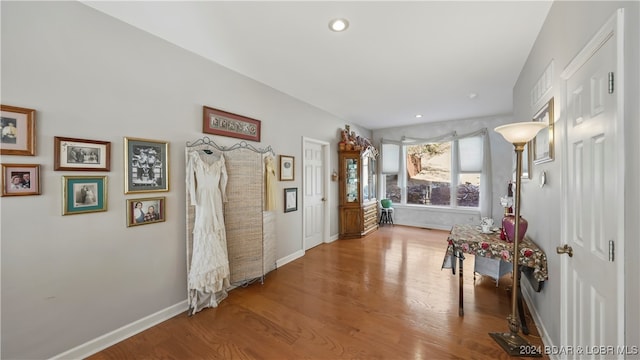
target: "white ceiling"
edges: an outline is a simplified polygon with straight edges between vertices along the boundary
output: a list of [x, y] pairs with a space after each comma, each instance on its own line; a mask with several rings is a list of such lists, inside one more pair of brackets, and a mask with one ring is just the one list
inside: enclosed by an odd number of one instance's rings
[[[512, 90], [553, 1], [534, 1], [332, 1], [255, 1], [199, 1], [191, 2], [147, 1], [82, 1], [90, 6], [287, 94], [320, 108], [348, 122], [372, 129], [426, 122], [512, 113]], [[335, 17], [345, 17], [351, 24], [346, 32], [336, 33], [328, 30], [328, 22]]]

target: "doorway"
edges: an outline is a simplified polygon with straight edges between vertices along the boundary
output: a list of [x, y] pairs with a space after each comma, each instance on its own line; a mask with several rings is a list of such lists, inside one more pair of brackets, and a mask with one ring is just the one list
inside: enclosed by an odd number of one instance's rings
[[562, 299], [561, 304], [562, 344], [584, 349], [597, 345], [616, 346], [624, 344], [624, 213], [624, 178], [623, 89], [622, 82], [624, 69], [622, 47], [623, 11], [619, 10], [575, 57], [561, 75], [565, 86], [565, 149], [563, 157], [563, 185], [564, 201], [562, 226], [563, 244], [571, 247], [574, 256], [563, 255], [561, 263]]
[[327, 236], [329, 233], [329, 211], [327, 198], [329, 179], [329, 168], [328, 164], [330, 143], [309, 138], [303, 137], [303, 182], [302, 189], [303, 197], [302, 201], [303, 215], [303, 249], [306, 251], [320, 244], [328, 241]]

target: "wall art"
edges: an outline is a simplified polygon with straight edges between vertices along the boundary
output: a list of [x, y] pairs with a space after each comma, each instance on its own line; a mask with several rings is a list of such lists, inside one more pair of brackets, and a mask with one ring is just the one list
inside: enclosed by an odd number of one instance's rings
[[293, 156], [279, 155], [280, 164], [280, 168], [279, 181], [293, 181], [295, 176], [295, 161]]
[[61, 137], [56, 136], [54, 139], [54, 170], [89, 171], [110, 171], [110, 163], [111, 143], [106, 141], [92, 140]]
[[107, 176], [63, 176], [63, 208], [62, 215], [69, 215], [94, 212], [107, 211]]
[[296, 211], [298, 207], [297, 206], [297, 188], [285, 188], [284, 191], [284, 202], [285, 206], [284, 211], [285, 213], [288, 212]]
[[125, 194], [151, 192], [161, 192], [169, 190], [169, 143], [164, 141], [126, 137], [124, 138], [125, 190]]
[[26, 108], [17, 107], [6, 105], [1, 105], [0, 126], [0, 155], [18, 155], [35, 156], [35, 110]]
[[203, 133], [225, 136], [260, 142], [261, 130], [261, 122], [258, 120], [235, 114], [205, 106], [203, 106]]
[[543, 122], [543, 123], [548, 124], [548, 130], [542, 129], [530, 143], [533, 150], [533, 163], [538, 164], [546, 162], [553, 161], [554, 157], [554, 100], [552, 97], [534, 116], [533, 121]]
[[40, 195], [40, 166], [37, 164], [1, 164], [2, 170], [2, 196], [13, 196], [36, 195]]
[[163, 222], [166, 220], [165, 208], [166, 210], [165, 201], [165, 197], [154, 197], [150, 198], [145, 198], [127, 199], [127, 227]]

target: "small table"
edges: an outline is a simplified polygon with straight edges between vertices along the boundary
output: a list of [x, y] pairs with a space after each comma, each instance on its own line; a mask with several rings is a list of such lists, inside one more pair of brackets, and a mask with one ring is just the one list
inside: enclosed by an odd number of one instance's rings
[[[484, 234], [474, 225], [466, 224], [464, 225], [454, 225], [447, 240], [448, 244], [442, 268], [450, 267], [455, 276], [455, 258], [459, 259], [459, 316], [464, 316], [463, 299], [463, 262], [465, 253], [494, 259], [499, 259], [512, 263], [513, 255], [513, 244], [501, 239], [499, 233]], [[518, 259], [521, 271], [531, 272], [534, 279], [540, 283], [548, 279], [546, 254], [534, 243], [530, 239], [526, 238], [519, 242], [519, 252]], [[528, 334], [528, 328], [525, 321], [520, 286], [518, 286], [518, 307], [523, 333]], [[517, 281], [520, 281], [521, 274], [515, 274]], [[534, 290], [539, 291], [542, 286], [537, 286]]]

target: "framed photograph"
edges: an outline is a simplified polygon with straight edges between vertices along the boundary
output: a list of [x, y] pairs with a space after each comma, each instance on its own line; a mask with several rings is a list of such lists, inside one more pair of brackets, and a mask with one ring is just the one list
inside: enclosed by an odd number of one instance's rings
[[18, 155], [35, 156], [35, 110], [5, 105], [1, 105], [0, 128], [0, 155]]
[[279, 155], [280, 163], [280, 178], [279, 176], [280, 181], [294, 181], [294, 173], [295, 167], [294, 158], [293, 156]]
[[285, 214], [287, 212], [297, 211], [297, 188], [285, 188], [284, 191], [284, 202], [285, 206], [284, 210]]
[[35, 195], [40, 195], [40, 166], [36, 164], [1, 164], [2, 170], [2, 196], [12, 196]]
[[261, 128], [261, 121], [243, 116], [204, 106], [203, 107], [203, 133], [225, 136], [260, 142]]
[[530, 148], [533, 149], [533, 163], [538, 164], [546, 162], [553, 161], [554, 157], [554, 100], [552, 97], [534, 116], [533, 121], [543, 122], [543, 123], [548, 124], [548, 130], [542, 129], [530, 143]]
[[163, 192], [169, 190], [169, 143], [163, 141], [124, 137], [125, 190], [125, 194], [151, 192]]
[[107, 176], [63, 176], [63, 208], [62, 215], [69, 215], [93, 212], [101, 212], [107, 210]]
[[127, 199], [127, 227], [163, 222], [165, 221], [165, 197], [156, 197], [154, 198], [147, 198]]
[[[522, 153], [522, 169], [521, 180], [530, 180], [532, 172], [531, 173], [532, 165], [532, 153], [530, 150], [532, 146], [531, 142], [525, 144], [524, 149]], [[512, 179], [515, 184], [516, 178], [516, 160], [517, 162], [515, 151], [512, 155]]]
[[104, 141], [80, 139], [61, 137], [54, 137], [54, 170], [91, 171], [110, 171], [110, 161], [111, 143]]

